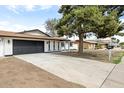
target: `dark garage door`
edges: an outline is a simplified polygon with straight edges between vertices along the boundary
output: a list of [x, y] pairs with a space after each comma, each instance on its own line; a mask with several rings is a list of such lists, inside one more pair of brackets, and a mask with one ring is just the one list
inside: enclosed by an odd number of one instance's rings
[[24, 54], [35, 53], [39, 53], [44, 52], [44, 41], [35, 41], [21, 40], [13, 40], [13, 54]]

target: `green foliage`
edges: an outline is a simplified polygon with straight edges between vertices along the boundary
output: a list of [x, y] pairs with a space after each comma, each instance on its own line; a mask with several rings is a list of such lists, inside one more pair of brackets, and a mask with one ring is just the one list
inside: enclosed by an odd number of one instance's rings
[[113, 62], [113, 63], [118, 64], [120, 63], [123, 56], [124, 56], [124, 52], [120, 53], [119, 52], [118, 56], [114, 57]]
[[121, 48], [124, 49], [124, 42], [121, 42], [120, 45]]
[[[118, 28], [118, 31], [122, 31], [124, 28], [124, 23], [121, 22]], [[117, 34], [117, 35], [124, 36], [124, 33], [120, 32], [118, 33]]]
[[98, 25], [98, 32], [97, 30], [96, 34], [98, 38], [103, 38], [112, 36], [120, 31], [118, 29], [120, 24], [118, 20], [117, 19], [117, 14], [118, 12], [114, 10], [112, 11], [110, 11], [112, 12], [106, 15], [103, 15], [103, 20], [104, 18], [103, 23], [102, 25]]
[[119, 41], [121, 40], [117, 39], [117, 43], [121, 42]]
[[111, 11], [117, 11], [117, 18], [116, 18], [119, 24], [119, 26], [117, 30], [118, 33], [115, 33], [115, 34], [120, 36], [124, 36], [124, 33], [120, 33], [120, 30], [121, 32], [124, 28], [124, 23], [121, 22], [119, 18], [123, 16], [124, 16], [124, 6], [122, 5], [108, 5], [110, 6], [105, 6], [106, 8], [107, 11], [108, 9], [108, 13], [111, 13]]
[[122, 42], [119, 44], [123, 46], [124, 44], [124, 42]]
[[120, 45], [122, 47], [124, 47], [124, 42], [121, 42]]
[[105, 8], [108, 12], [109, 13], [114, 10], [117, 10], [118, 11], [117, 16], [120, 17], [124, 15], [124, 14], [123, 10], [124, 12], [124, 6], [122, 5], [109, 5], [105, 6]]
[[[102, 13], [99, 9], [98, 6], [70, 6], [70, 8], [69, 10], [69, 6], [61, 6], [63, 7], [59, 10], [62, 11], [59, 13], [63, 13], [63, 17], [61, 18], [59, 23], [57, 27], [58, 30], [63, 31], [64, 34], [61, 33], [60, 35], [64, 35], [65, 34], [68, 35], [68, 34], [70, 35], [74, 33], [74, 34], [79, 35], [79, 33], [87, 33], [95, 31], [94, 28], [95, 28], [97, 24], [102, 24]], [[67, 32], [65, 29], [65, 28], [68, 30]], [[65, 11], [66, 10], [68, 11]]]
[[118, 33], [115, 35], [124, 36], [124, 33]]
[[98, 42], [95, 46], [96, 49], [101, 49], [105, 46], [107, 48], [108, 45], [107, 44], [105, 45], [99, 43]]
[[78, 36], [79, 36], [79, 52], [81, 52], [83, 48], [83, 44], [81, 44], [83, 40], [84, 36], [85, 38], [86, 33], [91, 33], [91, 32], [95, 34], [98, 38], [103, 38], [111, 36], [118, 33], [123, 29], [123, 25], [120, 23], [119, 18], [123, 15], [124, 7], [118, 6], [97, 6], [91, 5], [93, 6], [84, 5], [86, 6], [76, 5], [62, 5], [58, 12], [62, 14], [62, 18], [61, 18], [56, 26], [57, 31], [58, 29], [58, 34], [62, 36], [64, 35], [68, 35], [71, 36], [75, 34]]
[[[120, 24], [119, 17], [121, 17], [123, 14], [123, 7], [121, 6], [88, 6], [86, 5], [84, 6], [64, 5], [60, 8], [59, 12], [64, 16], [60, 19], [60, 21], [57, 27], [58, 30], [62, 32], [61, 33], [60, 35], [64, 35], [64, 34], [68, 35], [75, 33], [73, 34], [79, 35], [79, 33], [87, 33], [91, 32], [95, 33], [98, 38], [102, 38], [112, 36], [115, 34], [116, 34], [123, 29], [124, 29], [123, 26], [124, 28], [123, 24]], [[67, 31], [65, 31], [65, 28], [68, 28]], [[64, 24], [64, 28], [63, 30], [63, 26]]]
[[101, 45], [97, 43], [95, 47], [97, 49], [101, 49]]
[[113, 37], [112, 39], [111, 37], [112, 42], [115, 43], [119, 43], [121, 41], [118, 39]]

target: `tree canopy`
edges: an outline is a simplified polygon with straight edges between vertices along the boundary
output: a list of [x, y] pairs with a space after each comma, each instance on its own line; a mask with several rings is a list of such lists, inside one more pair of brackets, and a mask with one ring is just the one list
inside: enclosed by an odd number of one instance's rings
[[123, 25], [120, 21], [119, 18], [124, 15], [123, 11], [124, 9], [124, 7], [122, 6], [97, 6], [91, 5], [93, 6], [84, 5], [86, 6], [76, 5], [64, 5], [59, 9], [59, 13], [63, 14], [62, 15], [62, 17], [59, 21], [59, 22], [56, 27], [58, 31], [58, 34], [62, 36], [65, 35], [73, 36], [71, 35], [76, 34], [79, 38], [79, 53], [82, 54], [83, 52], [83, 38], [85, 37], [86, 33], [91, 33], [89, 32], [95, 33], [95, 35], [99, 38], [103, 38], [107, 37], [112, 36], [115, 34], [116, 34], [123, 29]]

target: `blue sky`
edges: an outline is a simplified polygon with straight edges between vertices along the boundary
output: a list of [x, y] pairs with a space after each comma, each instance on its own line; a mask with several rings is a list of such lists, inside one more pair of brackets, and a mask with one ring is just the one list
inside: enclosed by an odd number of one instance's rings
[[45, 31], [44, 22], [49, 19], [54, 18], [59, 18], [60, 16], [60, 14], [58, 12], [59, 6], [55, 5], [0, 5], [0, 30], [6, 30], [15, 31], [19, 31], [33, 29], [39, 29]]
[[[31, 29], [39, 29], [45, 31], [45, 29], [44, 24], [46, 20], [53, 18], [59, 18], [61, 16], [58, 12], [59, 6], [55, 5], [0, 5], [0, 30], [6, 30], [15, 31], [19, 31]], [[121, 19], [124, 23], [124, 17], [123, 17]]]
[[[55, 5], [0, 5], [0, 30], [2, 30], [13, 31], [18, 32], [26, 30], [35, 29], [39, 29], [45, 32], [46, 32], [45, 25], [45, 21], [52, 18], [60, 18], [61, 16], [58, 12], [59, 6]], [[116, 38], [121, 39], [119, 40], [124, 41], [124, 37], [122, 37], [116, 36]], [[120, 18], [124, 23], [124, 16]], [[93, 38], [95, 37], [91, 37], [91, 39]]]

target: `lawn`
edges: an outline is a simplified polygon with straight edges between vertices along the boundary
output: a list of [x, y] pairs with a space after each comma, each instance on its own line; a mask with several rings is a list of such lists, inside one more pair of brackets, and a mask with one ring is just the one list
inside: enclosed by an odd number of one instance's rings
[[28, 63], [22, 60], [18, 59], [14, 57], [8, 57], [4, 58], [0, 58], [0, 88], [4, 87], [5, 88], [21, 88], [19, 87], [28, 88], [26, 87], [33, 88], [43, 88], [41, 87], [50, 88], [70, 88], [74, 87], [75, 88], [84, 87], [84, 86], [69, 82], [50, 73], [33, 65], [33, 64]]
[[75, 51], [67, 52], [55, 53], [58, 54], [63, 55], [76, 57], [89, 59], [96, 60], [103, 62], [108, 62], [117, 64], [120, 63], [122, 56], [124, 56], [124, 50], [120, 49], [112, 49], [112, 54], [111, 61], [109, 61], [108, 52], [108, 50], [107, 49], [103, 49], [91, 50], [87, 50], [85, 49], [83, 54], [81, 55], [77, 54], [79, 53]]
[[119, 52], [121, 53], [117, 53], [119, 54], [113, 58], [112, 62], [116, 64], [119, 64], [120, 63], [123, 56], [124, 56], [124, 52]]

